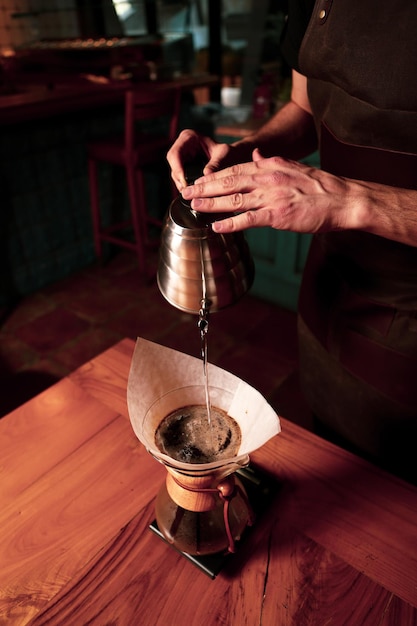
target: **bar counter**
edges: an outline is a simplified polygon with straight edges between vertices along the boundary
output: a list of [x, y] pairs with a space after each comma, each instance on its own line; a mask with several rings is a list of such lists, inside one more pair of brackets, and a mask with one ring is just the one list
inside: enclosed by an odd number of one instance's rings
[[0, 421], [1, 480], [0, 485], [0, 623], [12, 626], [103, 624], [123, 626], [213, 626], [217, 624], [257, 626], [325, 626], [414, 626], [417, 622], [417, 489], [282, 418], [282, 432], [250, 456], [252, 462], [279, 485], [267, 508], [213, 581], [148, 529], [154, 517], [154, 499], [166, 474], [165, 468], [149, 455], [134, 435], [127, 413], [126, 386], [134, 342], [126, 339], [89, 362]]
[[49, 84], [46, 77], [43, 81], [40, 76], [36, 82], [30, 83], [30, 76], [24, 82], [18, 82], [15, 89], [16, 93], [0, 94], [0, 124], [4, 125], [53, 116], [119, 104], [123, 103], [123, 96], [126, 90], [135, 85], [145, 90], [152, 89], [162, 89], [176, 86], [185, 90], [192, 90], [204, 87], [208, 87], [218, 84], [218, 77], [208, 74], [190, 74], [164, 81], [145, 81], [141, 83], [133, 83], [128, 80], [110, 80], [103, 77], [91, 75], [77, 77], [72, 80], [60, 81]]
[[[5, 95], [6, 89], [3, 85], [0, 97], [0, 167], [1, 197], [0, 260], [3, 278], [0, 282], [0, 306], [11, 306], [22, 297], [86, 267], [95, 260], [92, 232], [86, 149], [87, 142], [123, 130], [124, 93], [133, 83], [143, 89], [163, 89], [176, 86], [186, 91], [198, 92], [216, 84], [219, 78], [208, 74], [190, 74], [173, 79], [132, 83], [127, 80], [107, 80], [97, 77], [54, 80], [50, 82], [45, 75], [32, 76], [32, 82], [16, 81], [17, 93]], [[101, 169], [104, 214], [117, 210], [121, 221], [128, 218], [129, 206], [125, 192], [126, 186], [123, 172], [103, 165]], [[158, 217], [163, 217], [171, 199], [169, 170], [162, 167], [147, 169], [147, 207]], [[188, 95], [181, 111], [181, 124], [189, 126], [194, 122]]]

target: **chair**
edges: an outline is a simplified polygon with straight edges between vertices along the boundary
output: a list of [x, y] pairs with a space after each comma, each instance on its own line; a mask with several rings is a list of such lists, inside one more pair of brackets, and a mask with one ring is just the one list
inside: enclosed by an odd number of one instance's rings
[[[125, 95], [124, 126], [124, 133], [89, 142], [87, 146], [89, 183], [95, 251], [98, 258], [102, 259], [102, 242], [106, 241], [136, 252], [140, 269], [144, 274], [146, 267], [146, 248], [152, 244], [148, 232], [149, 224], [161, 226], [161, 221], [148, 214], [146, 202], [144, 167], [161, 162], [165, 162], [167, 150], [174, 141], [178, 132], [181, 92], [179, 88], [165, 89], [151, 88], [137, 88], [128, 90]], [[103, 226], [99, 200], [98, 162], [105, 162], [125, 168], [126, 172], [130, 210], [130, 217], [126, 220]], [[151, 132], [146, 128], [151, 120], [166, 119], [168, 123], [168, 132]], [[133, 227], [134, 241], [129, 241], [120, 233], [129, 227]], [[169, 181], [171, 191], [174, 195], [173, 183]]]

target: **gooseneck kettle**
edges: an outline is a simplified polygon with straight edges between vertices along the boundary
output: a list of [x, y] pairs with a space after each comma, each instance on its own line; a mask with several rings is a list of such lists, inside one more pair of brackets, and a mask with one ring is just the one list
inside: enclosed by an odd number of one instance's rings
[[220, 310], [233, 304], [250, 289], [254, 278], [254, 265], [248, 244], [242, 232], [221, 234], [213, 231], [211, 226], [214, 221], [226, 215], [203, 213], [191, 209], [190, 202], [185, 200], [180, 195], [171, 203], [165, 219], [161, 236], [157, 282], [161, 293], [170, 304], [185, 312], [194, 313], [201, 311], [202, 304], [212, 312]]

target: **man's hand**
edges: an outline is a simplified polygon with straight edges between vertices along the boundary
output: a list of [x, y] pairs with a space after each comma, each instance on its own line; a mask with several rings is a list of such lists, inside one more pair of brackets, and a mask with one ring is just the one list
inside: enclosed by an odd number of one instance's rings
[[346, 180], [306, 165], [278, 157], [264, 159], [256, 149], [253, 154], [253, 161], [233, 166], [197, 179], [194, 185], [184, 188], [181, 195], [188, 200], [192, 200], [191, 205], [193, 209], [204, 212], [233, 213], [233, 216], [214, 223], [212, 228], [217, 232], [230, 232], [253, 227], [268, 226], [277, 229], [305, 233], [312, 233], [353, 227], [354, 215], [350, 214], [348, 227], [347, 212], [347, 197], [349, 185]]
[[192, 165], [194, 161], [198, 161], [205, 160], [206, 164], [203, 170], [204, 174], [209, 174], [234, 163], [250, 159], [250, 155], [253, 148], [250, 144], [242, 143], [236, 145], [232, 144], [218, 143], [208, 137], [199, 134], [192, 130], [188, 129], [181, 132], [179, 136], [168, 152], [166, 157], [171, 168], [171, 176], [178, 190], [181, 191], [187, 186], [185, 171], [187, 165]]

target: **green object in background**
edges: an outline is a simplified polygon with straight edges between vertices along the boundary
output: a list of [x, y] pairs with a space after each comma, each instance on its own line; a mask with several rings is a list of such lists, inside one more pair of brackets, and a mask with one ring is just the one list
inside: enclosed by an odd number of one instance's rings
[[255, 278], [250, 294], [270, 301], [294, 312], [297, 308], [298, 295], [304, 266], [311, 240], [311, 236], [288, 232], [274, 230], [270, 228], [251, 229], [247, 234], [247, 238], [255, 263]]
[[[269, 228], [260, 228], [247, 231], [247, 238], [255, 263], [255, 277], [253, 286], [251, 290], [251, 294], [273, 302], [290, 310], [296, 311], [302, 275], [312, 237], [311, 235], [280, 231]], [[317, 151], [301, 161], [319, 168], [319, 156]]]

